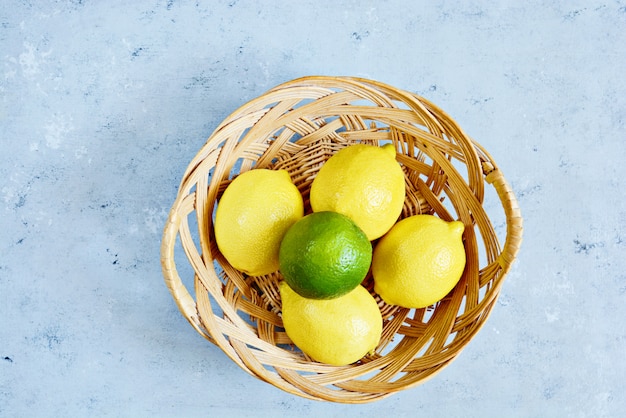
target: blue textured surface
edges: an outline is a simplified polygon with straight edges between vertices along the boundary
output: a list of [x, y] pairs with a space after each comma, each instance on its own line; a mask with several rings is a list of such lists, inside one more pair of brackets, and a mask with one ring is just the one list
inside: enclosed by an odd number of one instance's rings
[[[2, 1], [0, 9], [0, 416], [133, 416], [270, 416], [615, 417], [624, 415], [626, 366], [626, 211], [624, 188], [626, 145], [626, 5], [625, 1], [487, 2], [316, 1], [281, 2], [223, 1], [216, 2], [150, 1]], [[525, 221], [525, 238], [519, 258], [485, 327], [453, 364], [426, 384], [373, 404], [353, 406], [310, 401], [289, 395], [246, 374], [187, 324], [163, 284], [159, 261], [160, 234], [185, 167], [218, 123], [239, 106], [283, 81], [309, 74], [354, 75], [377, 79], [421, 94], [441, 106], [493, 155], [517, 194]]]

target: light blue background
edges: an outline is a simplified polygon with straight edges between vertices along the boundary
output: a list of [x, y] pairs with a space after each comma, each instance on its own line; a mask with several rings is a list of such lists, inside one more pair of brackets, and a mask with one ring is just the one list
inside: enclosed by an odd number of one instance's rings
[[[626, 1], [431, 2], [373, 1], [89, 1], [2, 1], [0, 16], [0, 416], [226, 417], [230, 416], [393, 417], [624, 417], [626, 366], [626, 208], [624, 192], [626, 146]], [[311, 401], [289, 395], [246, 374], [187, 324], [164, 285], [159, 262], [160, 233], [188, 162], [219, 122], [236, 108], [283, 81], [310, 74], [353, 75], [376, 79], [421, 94], [443, 108], [492, 154], [516, 192], [525, 220], [525, 237], [518, 260], [503, 287], [501, 297], [485, 327], [451, 366], [423, 385], [372, 404], [352, 406]]]

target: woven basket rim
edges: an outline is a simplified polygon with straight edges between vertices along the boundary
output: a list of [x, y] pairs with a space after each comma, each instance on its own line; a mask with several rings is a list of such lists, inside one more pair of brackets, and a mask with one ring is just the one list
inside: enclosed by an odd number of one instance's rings
[[[452, 118], [430, 101], [413, 93], [377, 81], [356, 77], [306, 76], [283, 83], [239, 107], [221, 122], [190, 162], [183, 175], [163, 232], [161, 258], [164, 279], [180, 311], [198, 333], [217, 346], [246, 372], [287, 392], [310, 399], [347, 403], [371, 402], [424, 383], [450, 364], [481, 329], [494, 306], [505, 278], [518, 254], [523, 234], [522, 219], [515, 195], [503, 174], [488, 151], [465, 133]], [[281, 328], [279, 297], [275, 285], [281, 280], [279, 272], [253, 279], [234, 270], [220, 254], [212, 234], [212, 214], [226, 185], [239, 173], [256, 168], [287, 169], [306, 200], [310, 184], [321, 164], [338, 149], [359, 142], [375, 144], [393, 142], [407, 182], [407, 199], [402, 217], [417, 213], [433, 213], [447, 220], [458, 219], [466, 224], [465, 241], [469, 259], [465, 274], [457, 288], [431, 309], [411, 310], [386, 305], [378, 298], [385, 322], [384, 341], [375, 354], [349, 366], [339, 367], [315, 363], [293, 347]], [[483, 204], [486, 190], [493, 187], [506, 221], [505, 239], [502, 246]], [[181, 250], [193, 272], [193, 277], [182, 278], [177, 267]], [[197, 231], [191, 231], [190, 218], [197, 224]], [[363, 283], [373, 292], [370, 278]]]

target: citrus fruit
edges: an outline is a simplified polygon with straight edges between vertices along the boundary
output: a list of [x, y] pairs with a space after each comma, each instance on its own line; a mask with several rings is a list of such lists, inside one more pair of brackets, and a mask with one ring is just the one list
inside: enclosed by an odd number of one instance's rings
[[380, 237], [392, 227], [401, 213], [405, 197], [405, 187], [403, 171], [395, 159], [396, 152], [393, 144], [387, 144], [381, 147], [363, 144], [355, 144], [342, 149], [328, 159], [321, 168], [311, 185], [310, 200], [313, 211], [333, 211], [341, 213], [351, 218], [366, 234], [370, 241]]
[[370, 267], [372, 256], [372, 246], [363, 231], [347, 216], [334, 212], [325, 211], [308, 214], [294, 224], [285, 234], [280, 247], [279, 256], [280, 270], [286, 282], [298, 293], [305, 298], [326, 299], [338, 297], [354, 289], [365, 277]]
[[282, 318], [285, 331], [294, 344], [310, 357], [316, 361], [339, 366], [353, 363], [375, 349], [380, 340], [382, 329], [382, 317], [376, 301], [372, 296], [363, 286], [359, 285], [348, 293], [337, 298], [326, 300], [307, 299], [301, 296], [292, 289], [283, 281], [280, 286], [280, 292], [282, 303]]
[[230, 264], [235, 268], [250, 275], [264, 275], [278, 270], [280, 243], [287, 229], [303, 216], [304, 212], [302, 197], [297, 188], [292, 182], [289, 173], [285, 170], [252, 169], [237, 176], [227, 187], [218, 203], [215, 219], [215, 238], [219, 249]]
[[462, 275], [467, 260], [462, 240], [464, 225], [459, 221], [447, 222], [433, 215], [414, 215], [398, 222], [392, 228], [377, 244], [373, 254], [372, 271], [376, 291], [386, 303], [409, 308], [421, 308], [429, 306], [441, 299], [453, 289]]

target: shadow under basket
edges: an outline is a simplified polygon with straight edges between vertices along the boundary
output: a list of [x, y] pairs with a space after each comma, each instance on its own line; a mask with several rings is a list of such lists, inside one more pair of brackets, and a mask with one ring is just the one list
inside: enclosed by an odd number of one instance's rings
[[[289, 393], [311, 399], [345, 403], [368, 403], [423, 383], [452, 362], [482, 327], [496, 303], [502, 284], [518, 252], [522, 236], [522, 219], [514, 193], [489, 153], [464, 133], [457, 123], [432, 103], [412, 93], [375, 81], [357, 78], [312, 76], [293, 80], [278, 86], [236, 110], [219, 125], [186, 169], [164, 230], [161, 251], [161, 261], [165, 281], [181, 312], [197, 332], [216, 345], [246, 372]], [[279, 283], [282, 279], [279, 271], [265, 276], [251, 277], [234, 269], [225, 259], [216, 245], [213, 227], [214, 214], [222, 192], [237, 174], [256, 168], [286, 169], [303, 196], [306, 214], [310, 212], [309, 191], [312, 182], [323, 163], [340, 149], [355, 143], [379, 145], [392, 142], [405, 175], [406, 199], [400, 219], [417, 214], [433, 214], [447, 221], [460, 220], [466, 225], [463, 238], [467, 259], [465, 271], [457, 286], [441, 301], [426, 309], [408, 309], [385, 304], [374, 291], [371, 274], [362, 282], [378, 302], [383, 318], [382, 338], [375, 352], [348, 366], [333, 366], [313, 361], [292, 344], [282, 327]]]

